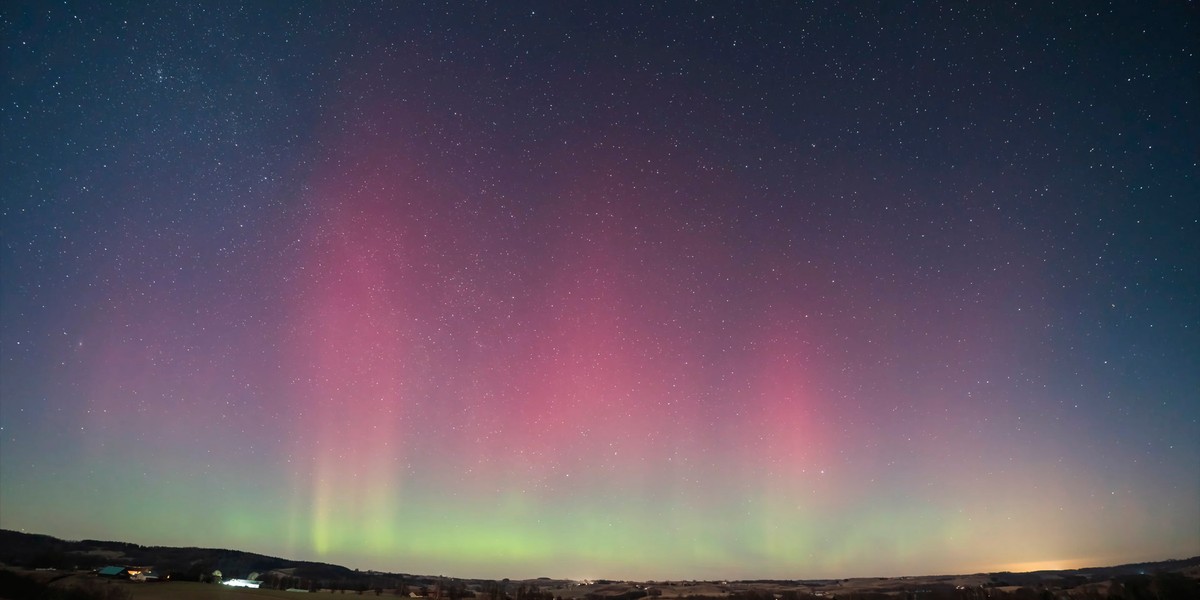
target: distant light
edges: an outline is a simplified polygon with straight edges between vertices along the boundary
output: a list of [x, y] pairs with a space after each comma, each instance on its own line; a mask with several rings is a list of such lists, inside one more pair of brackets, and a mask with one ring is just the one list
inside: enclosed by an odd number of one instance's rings
[[223, 582], [226, 586], [236, 587], [259, 588], [262, 582], [243, 579], [230, 579]]

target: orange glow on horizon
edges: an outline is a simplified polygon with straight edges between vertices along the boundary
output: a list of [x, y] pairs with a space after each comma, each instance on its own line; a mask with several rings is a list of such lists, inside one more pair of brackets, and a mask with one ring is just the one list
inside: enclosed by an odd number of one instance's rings
[[1003, 564], [987, 570], [990, 571], [1011, 572], [1016, 573], [1049, 570], [1067, 570], [1084, 568], [1098, 564], [1091, 559], [1085, 558], [1065, 558], [1063, 559], [1035, 561]]

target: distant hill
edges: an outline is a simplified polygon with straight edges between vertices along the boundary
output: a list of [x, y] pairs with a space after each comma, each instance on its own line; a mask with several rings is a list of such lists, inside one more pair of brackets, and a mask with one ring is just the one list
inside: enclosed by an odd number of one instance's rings
[[296, 577], [333, 581], [355, 579], [356, 572], [343, 566], [324, 563], [291, 560], [235, 550], [179, 547], [145, 546], [124, 542], [93, 540], [67, 541], [45, 535], [0, 530], [0, 564], [33, 568], [92, 569], [113, 564], [153, 566], [157, 570], [180, 579], [198, 580], [203, 575], [218, 570], [230, 577], [244, 577], [254, 572], [263, 573], [275, 570], [291, 569]]
[[1033, 586], [1052, 580], [1069, 580], [1075, 578], [1082, 578], [1089, 581], [1103, 581], [1138, 575], [1144, 575], [1165, 572], [1174, 572], [1189, 573], [1200, 569], [1200, 556], [1184, 559], [1177, 559], [1153, 562], [1124, 564], [1125, 565], [1093, 567], [1065, 570], [1047, 570], [1019, 573], [1003, 572], [990, 574], [994, 580], [1004, 585]]
[[[225, 578], [244, 578], [253, 573], [283, 589], [289, 587], [360, 591], [381, 588], [396, 591], [410, 588], [414, 592], [442, 589], [445, 597], [454, 600], [470, 596], [468, 588], [481, 590], [494, 583], [489, 580], [466, 579], [354, 570], [341, 565], [288, 559], [235, 550], [187, 547], [145, 546], [126, 542], [93, 540], [68, 541], [49, 536], [0, 529], [0, 565], [29, 569], [48, 568], [73, 571], [93, 570], [110, 565], [132, 565], [153, 567], [156, 572], [178, 581], [201, 581], [218, 569]], [[538, 585], [565, 585], [568, 581], [543, 578]]]
[[217, 569], [227, 578], [243, 578], [256, 572], [278, 589], [391, 590], [398, 595], [407, 595], [407, 591], [440, 593], [449, 600], [478, 597], [494, 600], [631, 600], [647, 596], [660, 596], [664, 599], [791, 600], [822, 597], [881, 598], [889, 597], [971, 598], [984, 589], [991, 592], [1021, 590], [1064, 591], [1059, 597], [1109, 597], [1110, 590], [1125, 590], [1112, 597], [1140, 597], [1141, 591], [1157, 594], [1159, 599], [1200, 597], [1200, 569], [1200, 556], [1185, 559], [1066, 570], [1048, 570], [1020, 573], [1005, 572], [953, 575], [827, 580], [756, 580], [709, 582], [659, 582], [651, 586], [636, 582], [597, 581], [584, 583], [549, 578], [498, 583], [494, 581], [353, 570], [342, 565], [293, 560], [234, 550], [186, 547], [142, 546], [126, 542], [91, 540], [67, 541], [45, 535], [0, 530], [0, 565], [30, 569], [90, 570], [109, 565], [147, 565], [177, 581], [200, 581]]

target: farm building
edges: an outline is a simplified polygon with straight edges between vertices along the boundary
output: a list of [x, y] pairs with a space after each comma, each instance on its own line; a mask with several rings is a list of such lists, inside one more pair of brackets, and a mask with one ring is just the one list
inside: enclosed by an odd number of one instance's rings
[[107, 566], [96, 571], [97, 575], [101, 577], [116, 579], [125, 579], [133, 581], [146, 581], [147, 576], [151, 571], [151, 567], [141, 566]]

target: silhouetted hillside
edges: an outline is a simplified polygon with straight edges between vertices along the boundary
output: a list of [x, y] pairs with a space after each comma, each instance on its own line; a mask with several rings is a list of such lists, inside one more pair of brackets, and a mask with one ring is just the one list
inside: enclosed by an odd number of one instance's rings
[[389, 591], [396, 596], [416, 595], [454, 600], [477, 597], [495, 600], [631, 600], [648, 596], [674, 600], [801, 600], [819, 598], [941, 600], [977, 600], [982, 597], [1001, 600], [1078, 599], [1167, 600], [1200, 598], [1200, 556], [1187, 559], [1065, 570], [1049, 570], [1021, 573], [1004, 572], [954, 575], [817, 580], [748, 580], [729, 582], [659, 582], [650, 586], [637, 582], [600, 580], [585, 583], [544, 578], [524, 581], [465, 579], [353, 570], [339, 565], [286, 559], [235, 550], [147, 546], [123, 542], [94, 540], [66, 541], [49, 536], [0, 530], [0, 565], [33, 569], [89, 570], [108, 565], [146, 565], [176, 581], [205, 581], [217, 569], [227, 578], [243, 578], [258, 572], [266, 588], [299, 588], [312, 590]]
[[244, 577], [254, 572], [263, 573], [274, 570], [295, 569], [297, 575], [309, 579], [333, 581], [354, 579], [356, 572], [340, 565], [291, 560], [235, 550], [182, 547], [144, 546], [125, 542], [94, 540], [67, 541], [44, 535], [30, 534], [0, 529], [0, 563], [28, 568], [93, 569], [112, 564], [142, 565], [153, 566], [158, 571], [178, 579], [198, 580], [201, 576], [219, 570], [228, 577]]

